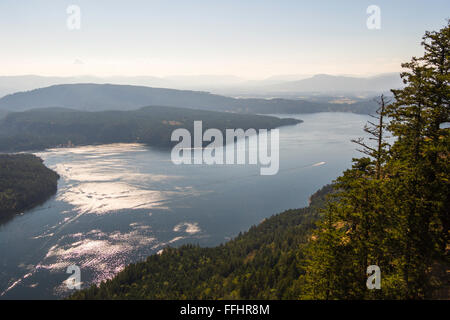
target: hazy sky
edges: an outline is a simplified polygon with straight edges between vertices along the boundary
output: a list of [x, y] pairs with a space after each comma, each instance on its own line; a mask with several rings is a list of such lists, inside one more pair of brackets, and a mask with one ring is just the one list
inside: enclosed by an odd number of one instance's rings
[[[272, 75], [325, 73], [336, 74], [370, 74], [400, 70], [400, 63], [421, 54], [420, 40], [425, 30], [434, 30], [442, 27], [450, 16], [450, 1], [446, 0], [355, 0], [351, 1], [251, 0], [186, 0], [182, 1], [166, 0], [157, 1], [65, 0], [0, 0], [0, 75], [38, 74], [45, 75], [150, 75], [155, 76], [209, 74], [231, 74], [247, 78], [264, 78]], [[366, 25], [368, 6], [375, 4], [381, 8], [381, 30], [369, 30]], [[67, 21], [69, 15], [66, 11], [69, 5], [78, 5], [81, 10], [80, 30], [68, 30]]]

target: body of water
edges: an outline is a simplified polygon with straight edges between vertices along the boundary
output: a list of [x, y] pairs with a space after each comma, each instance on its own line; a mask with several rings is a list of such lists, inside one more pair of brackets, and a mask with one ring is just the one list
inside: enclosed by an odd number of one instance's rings
[[64, 282], [70, 275], [66, 273], [67, 267], [74, 264], [80, 267], [82, 287], [111, 277], [129, 263], [140, 261], [166, 247], [190, 243], [212, 246], [225, 242], [265, 218], [288, 209], [306, 206], [310, 195], [325, 184], [329, 183], [351, 165], [351, 158], [358, 155], [350, 139], [364, 135], [362, 129], [369, 116], [344, 113], [319, 113], [293, 116], [305, 121], [301, 124], [280, 128], [280, 165], [278, 174], [271, 176], [261, 176], [259, 165], [173, 165], [169, 151], [163, 151], [136, 144], [120, 144], [53, 149], [36, 154], [44, 159], [46, 165], [60, 174], [57, 194], [44, 204], [14, 218], [0, 226], [0, 299], [19, 298], [28, 299], [59, 298], [71, 293]]

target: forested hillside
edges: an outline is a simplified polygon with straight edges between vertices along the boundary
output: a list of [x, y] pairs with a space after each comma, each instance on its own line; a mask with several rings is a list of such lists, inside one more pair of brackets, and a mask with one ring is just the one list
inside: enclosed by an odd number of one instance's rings
[[[406, 71], [401, 75], [406, 85], [403, 90], [392, 90], [395, 100], [391, 104], [382, 97], [375, 121], [368, 123], [364, 130], [370, 135], [370, 140], [356, 139], [356, 143], [366, 157], [354, 159], [353, 166], [337, 179], [336, 186], [339, 190], [335, 200], [327, 205], [324, 217], [311, 242], [305, 277], [306, 281], [302, 297], [321, 299], [370, 299], [374, 298], [411, 299], [449, 298], [449, 224], [450, 190], [449, 186], [450, 168], [450, 131], [444, 124], [450, 122], [450, 88], [449, 84], [450, 52], [450, 25], [437, 32], [427, 32], [423, 39], [425, 55], [402, 65]], [[381, 290], [366, 290], [366, 268], [370, 265], [377, 265], [381, 271]], [[397, 140], [390, 146], [386, 141], [386, 136], [394, 136]]]
[[220, 130], [240, 128], [245, 130], [249, 128], [260, 129], [272, 129], [280, 126], [300, 123], [300, 120], [290, 119], [280, 119], [276, 117], [244, 114], [239, 114], [178, 108], [151, 106], [132, 111], [116, 111], [86, 112], [60, 108], [46, 108], [8, 114], [0, 123], [0, 151], [12, 151], [39, 150], [51, 147], [74, 145], [117, 143], [133, 143], [137, 142], [159, 147], [170, 147], [178, 142], [171, 142], [171, 133], [178, 128], [185, 128], [192, 133], [194, 121], [202, 120], [204, 130], [211, 128], [216, 128]]
[[102, 283], [99, 287], [93, 286], [87, 290], [77, 292], [70, 298], [79, 299], [242, 299], [295, 299], [299, 297], [301, 267], [305, 262], [303, 252], [310, 236], [310, 232], [319, 216], [319, 207], [323, 204], [325, 196], [332, 190], [331, 186], [327, 186], [311, 198], [311, 205], [306, 208], [286, 211], [267, 219], [235, 239], [215, 248], [203, 248], [193, 245], [183, 246], [177, 249], [167, 248], [160, 254], [149, 256], [145, 262], [129, 265], [112, 280]]
[[[268, 219], [230, 242], [215, 248], [201, 248], [194, 246], [185, 246], [178, 249], [167, 249], [160, 255], [152, 255], [144, 262], [130, 265], [112, 280], [76, 293], [71, 298], [202, 299], [235, 298], [290, 299], [450, 299], [449, 279], [450, 171], [450, 133], [446, 123], [450, 122], [450, 75], [450, 23], [438, 32], [427, 32], [423, 39], [425, 55], [402, 65], [406, 71], [401, 74], [406, 86], [400, 90], [393, 90], [395, 101], [390, 101], [381, 96], [377, 113], [364, 129], [370, 136], [369, 140], [358, 139], [354, 141], [364, 156], [353, 160], [353, 166], [335, 181], [335, 191], [325, 203], [317, 194], [308, 208], [288, 211]], [[367, 266], [378, 265], [381, 273], [381, 289], [367, 290]], [[395, 142], [390, 146], [387, 142], [387, 136], [395, 136]], [[322, 203], [324, 209], [317, 211], [317, 203]]]
[[212, 94], [207, 92], [156, 88], [140, 86], [85, 83], [81, 84], [72, 84], [56, 85], [24, 92], [19, 92], [0, 98], [0, 110], [13, 112], [37, 108], [56, 107], [68, 108], [85, 111], [126, 110], [135, 110], [145, 106], [155, 105], [215, 111], [260, 114], [273, 114], [278, 113], [293, 114], [334, 111], [345, 112], [365, 113], [374, 111], [373, 106], [369, 101], [363, 101], [356, 105], [321, 102], [314, 102], [302, 99], [280, 99], [235, 98]]
[[33, 155], [27, 154], [18, 154], [14, 155], [0, 154], [0, 222], [4, 221], [16, 214], [42, 203], [57, 191], [57, 183], [59, 176], [53, 171], [45, 167], [41, 159]]

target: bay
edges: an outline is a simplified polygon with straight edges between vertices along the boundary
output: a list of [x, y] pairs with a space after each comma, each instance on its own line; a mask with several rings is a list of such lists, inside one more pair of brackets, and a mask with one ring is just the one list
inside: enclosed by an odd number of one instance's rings
[[[214, 246], [225, 242], [266, 218], [287, 209], [306, 206], [310, 195], [324, 185], [329, 183], [351, 165], [351, 159], [358, 154], [350, 140], [363, 135], [362, 128], [370, 116], [345, 113], [317, 113], [297, 115], [276, 115], [301, 119], [304, 123], [280, 128], [280, 165], [278, 175], [261, 176], [259, 165], [176, 165], [171, 162], [170, 152], [135, 144], [118, 144], [52, 149], [36, 154], [44, 159], [45, 164], [60, 174], [57, 194], [45, 203], [15, 218], [0, 226], [0, 299], [56, 299], [70, 294], [65, 281], [70, 275], [66, 273], [67, 267], [74, 264], [80, 267], [82, 287], [110, 278], [130, 263], [140, 261], [166, 247], [192, 243], [204, 246]], [[237, 148], [245, 148], [245, 142], [238, 141]]]

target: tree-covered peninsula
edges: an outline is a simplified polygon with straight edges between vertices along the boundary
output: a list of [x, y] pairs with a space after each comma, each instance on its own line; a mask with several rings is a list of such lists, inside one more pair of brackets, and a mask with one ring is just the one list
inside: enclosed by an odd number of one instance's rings
[[53, 108], [35, 109], [23, 112], [12, 112], [0, 121], [0, 151], [7, 152], [38, 150], [53, 147], [95, 144], [122, 143], [142, 143], [153, 147], [168, 148], [178, 143], [171, 141], [171, 133], [178, 128], [184, 128], [193, 133], [194, 121], [202, 120], [204, 130], [211, 128], [217, 128], [223, 132], [227, 129], [272, 129], [280, 126], [297, 124], [303, 121], [294, 119], [281, 119], [277, 117], [269, 116], [198, 110], [183, 108], [152, 106], [130, 111], [104, 111], [92, 112], [61, 108]]
[[4, 222], [16, 214], [21, 213], [38, 205], [44, 202], [56, 192], [57, 188], [58, 174], [45, 166], [39, 157], [29, 154], [0, 154], [0, 222]]

